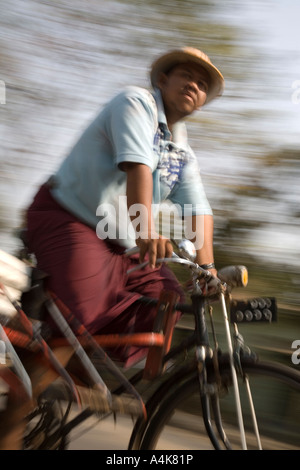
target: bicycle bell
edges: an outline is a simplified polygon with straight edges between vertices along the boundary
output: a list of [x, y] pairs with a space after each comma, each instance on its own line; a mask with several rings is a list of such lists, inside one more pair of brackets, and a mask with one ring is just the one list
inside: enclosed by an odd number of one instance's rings
[[191, 261], [194, 261], [196, 258], [196, 250], [194, 244], [190, 241], [186, 239], [184, 239], [178, 243], [178, 247], [180, 255], [185, 259], [187, 259]]

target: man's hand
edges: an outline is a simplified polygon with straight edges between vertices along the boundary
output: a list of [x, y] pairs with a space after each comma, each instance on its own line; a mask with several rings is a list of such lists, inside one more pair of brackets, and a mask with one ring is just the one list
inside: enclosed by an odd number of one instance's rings
[[151, 237], [151, 236], [145, 238], [143, 237], [137, 239], [136, 242], [137, 245], [140, 249], [140, 262], [142, 263], [144, 260], [147, 253], [149, 257], [149, 264], [151, 268], [157, 267], [156, 260], [160, 258], [168, 258], [172, 256], [173, 250], [172, 244], [170, 240], [162, 237], [162, 236], [155, 234]]

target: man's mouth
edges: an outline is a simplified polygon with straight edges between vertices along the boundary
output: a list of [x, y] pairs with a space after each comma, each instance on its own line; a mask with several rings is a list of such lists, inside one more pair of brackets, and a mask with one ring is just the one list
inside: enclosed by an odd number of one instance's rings
[[194, 103], [194, 99], [191, 93], [187, 92], [188, 91], [183, 91], [183, 96], [184, 96], [190, 101], [193, 103]]

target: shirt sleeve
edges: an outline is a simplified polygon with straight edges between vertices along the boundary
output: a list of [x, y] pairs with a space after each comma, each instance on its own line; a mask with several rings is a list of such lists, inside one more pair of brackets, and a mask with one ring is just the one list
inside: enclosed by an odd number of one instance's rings
[[200, 174], [200, 170], [195, 155], [191, 152], [191, 156], [183, 171], [181, 180], [174, 188], [169, 197], [169, 198], [174, 204], [178, 204], [181, 208], [182, 212], [185, 216], [198, 215], [212, 215], [213, 213], [209, 202], [207, 198]]
[[148, 91], [132, 87], [116, 97], [112, 102], [108, 121], [106, 122], [107, 134], [112, 146], [116, 165], [118, 166], [123, 162], [134, 162], [146, 164], [153, 172], [157, 164], [154, 160], [153, 147], [153, 140], [157, 125], [157, 113], [154, 99]]

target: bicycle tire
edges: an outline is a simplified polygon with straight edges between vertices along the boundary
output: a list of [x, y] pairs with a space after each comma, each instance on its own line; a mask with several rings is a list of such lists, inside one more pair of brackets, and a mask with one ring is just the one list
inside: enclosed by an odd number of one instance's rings
[[[37, 405], [26, 418], [26, 428], [23, 437], [23, 450], [66, 450], [68, 445], [68, 437], [62, 430], [65, 424], [69, 414], [72, 401], [70, 401], [70, 397], [66, 388], [64, 395], [56, 394], [55, 390], [49, 393], [48, 388], [39, 398]], [[52, 390], [50, 385], [49, 390]]]
[[[206, 449], [211, 450], [215, 448], [207, 436], [201, 412], [198, 375], [196, 369], [192, 374], [187, 373], [179, 385], [175, 382], [163, 387], [163, 394], [160, 390], [148, 408], [148, 417], [147, 422], [134, 431], [135, 439], [133, 446], [137, 449], [180, 450], [189, 450]], [[278, 364], [259, 362], [245, 359], [241, 361], [243, 370], [249, 377], [254, 403], [257, 409], [257, 419], [262, 441], [262, 449], [299, 449], [300, 419], [299, 395], [300, 391], [300, 373], [294, 369]], [[239, 435], [233, 403], [231, 401], [230, 365], [227, 357], [220, 365], [220, 376], [222, 385], [230, 392], [220, 397], [221, 414], [225, 431], [233, 450], [240, 449]], [[242, 391], [241, 396], [248, 449], [257, 449], [257, 444], [254, 435], [251, 431], [247, 406]], [[212, 365], [208, 365], [208, 372], [209, 382], [213, 383], [215, 374]]]

